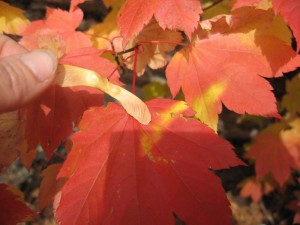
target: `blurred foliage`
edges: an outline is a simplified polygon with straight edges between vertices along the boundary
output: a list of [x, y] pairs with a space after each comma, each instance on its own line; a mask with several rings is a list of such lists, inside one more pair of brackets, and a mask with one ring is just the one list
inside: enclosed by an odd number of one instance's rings
[[166, 83], [162, 83], [157, 81], [154, 81], [148, 84], [143, 87], [143, 91], [145, 100], [150, 100], [154, 98], [170, 98], [171, 96], [171, 94], [168, 86]]

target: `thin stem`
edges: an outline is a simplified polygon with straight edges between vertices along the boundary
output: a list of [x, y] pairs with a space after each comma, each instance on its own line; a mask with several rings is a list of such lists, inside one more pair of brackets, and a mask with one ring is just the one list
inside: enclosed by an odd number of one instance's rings
[[118, 55], [117, 56], [116, 52], [113, 42], [114, 38], [110, 43], [111, 44], [112, 52], [114, 58], [117, 64], [120, 65], [120, 63]]
[[118, 65], [111, 73], [108, 77], [109, 78], [122, 66], [126, 63], [124, 62], [126, 62], [131, 58], [135, 56], [134, 54], [131, 55], [122, 60], [122, 63], [121, 61], [119, 65], [118, 63]]
[[147, 44], [169, 44], [180, 45], [186, 47], [189, 45], [184, 43], [179, 42], [167, 41], [151, 40], [152, 41], [148, 40], [142, 40], [137, 43], [139, 44], [144, 44], [142, 43]]
[[114, 42], [114, 40], [120, 38], [124, 38], [121, 36], [116, 36], [112, 38], [111, 41]]
[[132, 93], [135, 94], [136, 76], [137, 78], [137, 62], [139, 51], [139, 47], [138, 44], [135, 48], [134, 55], [134, 62], [133, 73], [132, 88]]
[[210, 5], [204, 8], [203, 7], [203, 11], [207, 10], [218, 4], [222, 2], [224, 0], [218, 0], [214, 2]]
[[119, 52], [116, 52], [116, 55], [120, 55], [135, 51], [136, 47], [136, 46], [129, 49]]
[[123, 60], [121, 64], [122, 65], [124, 65], [125, 61], [126, 62], [131, 58], [135, 56], [135, 54], [133, 54], [129, 56], [124, 59]]
[[66, 158], [66, 157], [62, 155], [62, 154], [58, 152], [54, 152], [54, 156], [55, 155], [59, 158], [63, 160], [67, 159]]

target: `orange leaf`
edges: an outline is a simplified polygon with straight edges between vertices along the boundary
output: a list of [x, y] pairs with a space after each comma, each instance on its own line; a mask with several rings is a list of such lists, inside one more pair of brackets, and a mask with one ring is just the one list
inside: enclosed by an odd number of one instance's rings
[[43, 176], [43, 179], [40, 186], [39, 199], [39, 209], [43, 209], [53, 203], [54, 197], [62, 187], [66, 180], [64, 179], [56, 179], [58, 173], [61, 168], [62, 164], [52, 164], [44, 170], [43, 171], [41, 175]]
[[192, 33], [197, 27], [198, 23], [200, 19], [200, 15], [202, 12], [201, 8], [200, 1], [194, 0], [162, 0], [159, 9], [155, 13], [155, 17], [159, 24], [163, 29], [178, 30], [183, 31], [190, 39]]
[[252, 179], [248, 179], [250, 180], [245, 180], [247, 181], [243, 183], [242, 188], [240, 194], [243, 197], [251, 197], [254, 202], [257, 203], [260, 201], [263, 194], [262, 191], [262, 187], [260, 182], [256, 180]]
[[142, 30], [144, 26], [148, 24], [153, 16], [154, 13], [159, 6], [160, 6], [159, 1], [155, 0], [156, 1], [140, 0], [127, 0], [121, 9], [119, 17], [117, 22], [120, 28], [120, 32], [124, 39], [123, 40], [124, 45], [126, 45], [129, 40], [137, 36]]
[[[22, 34], [21, 44], [24, 44], [25, 48], [28, 45], [32, 48], [33, 43], [37, 43], [42, 44], [47, 48], [52, 49], [51, 43], [57, 43], [57, 41], [51, 40], [51, 36], [55, 39], [62, 39], [64, 46], [66, 54], [74, 50], [87, 47], [91, 47], [91, 42], [87, 36], [84, 33], [76, 31], [83, 18], [83, 13], [80, 8], [76, 8], [76, 10], [68, 12], [59, 9], [55, 9], [47, 8], [46, 20], [40, 20], [32, 22], [25, 30]], [[47, 37], [47, 32], [53, 34]], [[44, 38], [41, 38], [40, 34], [43, 34]], [[37, 49], [40, 46], [36, 46]], [[60, 21], [64, 21], [63, 23]]]
[[184, 103], [170, 100], [157, 99], [146, 103], [152, 113], [152, 122], [146, 126], [139, 123], [131, 117], [117, 104], [109, 103], [107, 107], [92, 108], [85, 113], [79, 125], [80, 131], [72, 136], [73, 147], [58, 177], [70, 177], [63, 187], [59, 205], [56, 211], [56, 217], [61, 225], [70, 224], [82, 224], [88, 221], [90, 225], [105, 224], [117, 224], [170, 225], [174, 224], [174, 212], [187, 223], [193, 225], [204, 224], [208, 225], [231, 224], [229, 204], [219, 179], [208, 169], [220, 169], [242, 164], [231, 151], [232, 146], [220, 138], [210, 129], [196, 120], [187, 118], [184, 116], [192, 116], [193, 112]]
[[256, 203], [258, 203], [261, 199], [263, 195], [267, 195], [268, 194], [274, 189], [268, 181], [262, 180], [260, 180], [256, 178], [248, 178], [240, 183], [239, 186], [242, 188], [240, 194], [243, 197], [251, 197], [252, 200]]
[[[272, 36], [266, 26], [255, 28], [258, 21], [264, 24], [271, 24], [272, 12], [252, 8], [242, 11], [236, 11], [232, 16], [213, 18], [210, 23], [208, 20], [201, 24], [206, 30], [200, 30], [195, 37], [194, 42], [188, 47], [183, 49], [175, 54], [167, 68], [166, 73], [167, 79], [173, 96], [176, 96], [181, 86], [186, 100], [193, 109], [197, 111], [196, 116], [205, 123], [216, 130], [217, 126], [218, 116], [222, 109], [221, 102], [229, 109], [242, 114], [246, 113], [265, 116], [280, 117], [277, 112], [276, 101], [271, 91], [273, 87], [260, 76], [271, 77], [275, 77], [282, 76], [282, 73], [295, 69], [300, 63], [300, 57], [286, 43], [279, 39], [276, 35]], [[247, 17], [251, 19], [245, 23], [240, 18]]]
[[46, 20], [44, 20], [45, 24], [48, 28], [64, 31], [73, 31], [79, 26], [82, 21], [83, 17], [83, 13], [81, 9], [77, 8], [76, 10], [72, 11], [67, 11], [59, 9], [47, 8], [46, 15]]
[[286, 125], [282, 123], [278, 123], [271, 126], [266, 129], [257, 136], [254, 143], [251, 147], [247, 155], [248, 159], [249, 158], [255, 159], [255, 168], [257, 176], [261, 177], [270, 173], [281, 186], [287, 181], [290, 175], [290, 170], [294, 168], [295, 169], [300, 169], [300, 157], [299, 153], [300, 145], [299, 129], [300, 131], [299, 121], [295, 121], [298, 122], [290, 125], [295, 126], [295, 128], [288, 130], [284, 130], [286, 127]]
[[118, 24], [120, 28], [120, 32], [124, 39], [123, 42], [126, 44], [131, 39], [137, 36], [142, 30], [144, 26], [148, 24], [154, 15], [159, 24], [163, 29], [167, 28], [171, 30], [180, 30], [184, 31], [186, 35], [190, 38], [192, 33], [196, 28], [200, 18], [200, 13], [202, 12], [200, 2], [196, 0], [162, 0], [164, 1], [157, 0], [153, 1], [143, 0], [127, 0], [121, 9], [120, 14], [118, 21]]

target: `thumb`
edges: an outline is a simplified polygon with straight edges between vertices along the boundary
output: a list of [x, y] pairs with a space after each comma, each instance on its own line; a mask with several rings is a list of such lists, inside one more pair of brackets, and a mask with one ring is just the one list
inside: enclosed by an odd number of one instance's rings
[[54, 78], [55, 71], [57, 67], [57, 59], [54, 54], [49, 51], [45, 50], [37, 50], [31, 52], [20, 55], [9, 56], [0, 58], [0, 112], [10, 111], [19, 108], [28, 103], [48, 88], [51, 84]]

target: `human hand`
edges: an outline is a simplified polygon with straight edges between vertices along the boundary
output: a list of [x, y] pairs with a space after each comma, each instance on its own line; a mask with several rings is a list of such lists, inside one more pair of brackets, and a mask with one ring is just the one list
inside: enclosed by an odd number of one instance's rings
[[52, 53], [46, 50], [37, 50], [29, 52], [16, 42], [4, 35], [0, 35], [0, 113], [15, 110], [25, 105], [38, 96], [50, 86], [54, 78], [55, 71], [57, 67], [57, 59]]

